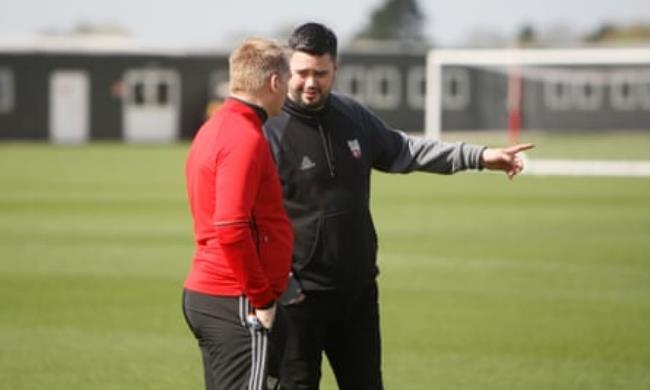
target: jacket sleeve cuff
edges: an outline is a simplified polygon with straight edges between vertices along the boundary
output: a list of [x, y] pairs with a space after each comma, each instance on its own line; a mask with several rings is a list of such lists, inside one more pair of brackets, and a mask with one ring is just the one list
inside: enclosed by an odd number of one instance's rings
[[478, 157], [476, 165], [477, 165], [477, 168], [479, 171], [484, 169], [484, 167], [482, 163], [482, 157], [484, 152], [487, 148], [487, 146], [481, 146], [478, 153]]
[[260, 306], [255, 306], [254, 304], [254, 308], [258, 310], [264, 310], [269, 309], [274, 306], [276, 302], [274, 299], [269, 302], [265, 304]]

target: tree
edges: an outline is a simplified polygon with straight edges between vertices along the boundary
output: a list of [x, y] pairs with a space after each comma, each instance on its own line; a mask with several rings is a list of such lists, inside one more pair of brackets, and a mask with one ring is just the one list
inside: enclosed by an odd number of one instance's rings
[[402, 42], [417, 43], [427, 43], [428, 41], [423, 31], [424, 27], [425, 17], [421, 10], [416, 0], [385, 0], [384, 4], [379, 7], [372, 12], [370, 21], [368, 25], [356, 35], [355, 40], [361, 40], [365, 39], [374, 40], [393, 40]]
[[585, 41], [590, 42], [601, 42], [606, 40], [610, 38], [616, 34], [617, 27], [610, 23], [604, 22], [599, 25], [595, 30], [590, 33], [585, 37]]
[[527, 23], [520, 27], [516, 38], [518, 45], [523, 46], [528, 46], [533, 44], [537, 42], [538, 40], [537, 34], [535, 29], [532, 24]]
[[597, 26], [594, 31], [585, 36], [584, 41], [592, 43], [621, 43], [644, 42], [650, 41], [650, 23], [642, 22], [627, 24], [614, 24], [605, 22]]

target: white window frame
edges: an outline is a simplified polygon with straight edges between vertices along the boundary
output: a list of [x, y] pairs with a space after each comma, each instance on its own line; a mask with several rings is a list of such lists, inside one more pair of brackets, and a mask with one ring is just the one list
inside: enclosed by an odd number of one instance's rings
[[[446, 71], [442, 78], [442, 105], [444, 109], [453, 110], [461, 110], [466, 108], [469, 103], [471, 88], [469, 75], [467, 69], [455, 69], [453, 68]], [[451, 86], [454, 81], [456, 84], [456, 91], [452, 94]]]
[[421, 86], [421, 84], [426, 82], [426, 68], [423, 66], [417, 66], [411, 68], [408, 73], [407, 86], [407, 101], [410, 108], [416, 110], [422, 110], [425, 108], [426, 92], [426, 84], [423, 92]]
[[[126, 72], [124, 84], [127, 90], [125, 102], [127, 106], [146, 107], [173, 106], [178, 105], [180, 100], [180, 78], [176, 71], [165, 69], [165, 70], [131, 69]], [[165, 103], [161, 104], [158, 99], [158, 87], [161, 82], [168, 86], [167, 99]], [[143, 87], [143, 103], [135, 103], [134, 86], [140, 83]]]
[[565, 111], [571, 109], [571, 102], [572, 98], [571, 93], [571, 86], [570, 82], [564, 74], [560, 72], [549, 72], [544, 81], [544, 104], [550, 109], [556, 111]]
[[[575, 77], [574, 97], [576, 106], [579, 110], [594, 111], [602, 109], [604, 93], [603, 95], [604, 78], [600, 73], [587, 71], [579, 73]], [[587, 88], [590, 88], [591, 93], [587, 95]]]
[[[398, 67], [388, 65], [383, 66], [374, 66], [369, 69], [367, 75], [367, 89], [366, 94], [369, 106], [376, 109], [390, 110], [395, 109], [399, 106], [401, 99], [401, 88], [402, 90], [401, 74]], [[382, 85], [385, 80], [387, 89], [382, 91]]]
[[[367, 70], [365, 66], [357, 65], [343, 65], [337, 73], [337, 81], [336, 88], [342, 92], [351, 96], [362, 103], [367, 104], [366, 96], [367, 82], [366, 74]], [[356, 82], [356, 89], [354, 92], [352, 89], [353, 82]]]

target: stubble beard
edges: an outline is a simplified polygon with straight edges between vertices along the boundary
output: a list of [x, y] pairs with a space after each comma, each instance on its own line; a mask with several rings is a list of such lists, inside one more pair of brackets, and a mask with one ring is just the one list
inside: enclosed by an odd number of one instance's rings
[[316, 111], [322, 109], [330, 92], [326, 92], [319, 90], [317, 95], [317, 99], [309, 101], [310, 100], [303, 99], [303, 90], [291, 93], [289, 96], [293, 101], [297, 103], [302, 107], [306, 109]]

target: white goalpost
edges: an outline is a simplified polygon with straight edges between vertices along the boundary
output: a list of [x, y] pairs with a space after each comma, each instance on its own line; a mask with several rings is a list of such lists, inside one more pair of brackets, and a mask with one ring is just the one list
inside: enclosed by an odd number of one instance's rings
[[[533, 131], [550, 133], [573, 132], [584, 133], [623, 130], [650, 131], [650, 48], [590, 49], [514, 49], [492, 50], [431, 50], [427, 57], [427, 86], [425, 116], [425, 132], [428, 137], [441, 138], [446, 131], [461, 130], [507, 130], [511, 142], [518, 142], [520, 132]], [[597, 175], [635, 175], [650, 176], [650, 162], [636, 162], [578, 161], [565, 159], [551, 161], [531, 160], [527, 173]]]

